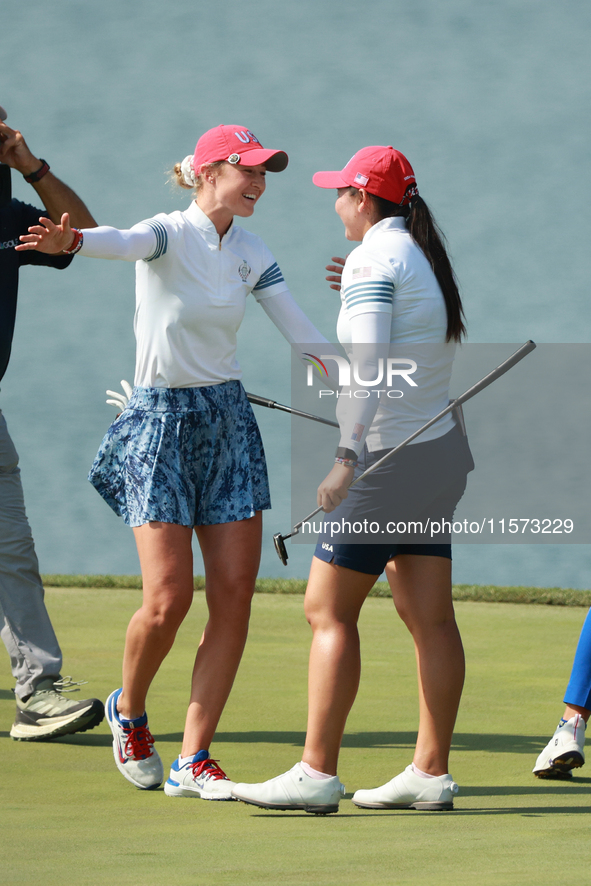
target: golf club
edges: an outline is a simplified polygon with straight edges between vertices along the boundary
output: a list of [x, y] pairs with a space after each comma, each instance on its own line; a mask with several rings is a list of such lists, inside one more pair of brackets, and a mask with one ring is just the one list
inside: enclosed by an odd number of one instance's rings
[[253, 404], [266, 407], [272, 409], [276, 409], [315, 421], [333, 427], [338, 428], [339, 426], [337, 422], [327, 419], [281, 404], [276, 401], [249, 393], [246, 394], [249, 401]]
[[[351, 484], [350, 489], [374, 471], [443, 417], [459, 407], [503, 375], [520, 361], [537, 346], [533, 341], [529, 340], [506, 360], [457, 398], [450, 402], [448, 406], [366, 470]], [[287, 565], [288, 556], [285, 544], [285, 540], [299, 533], [300, 527], [324, 509], [318, 506], [314, 511], [294, 526], [289, 534], [276, 533], [273, 537], [275, 549], [283, 565]]]

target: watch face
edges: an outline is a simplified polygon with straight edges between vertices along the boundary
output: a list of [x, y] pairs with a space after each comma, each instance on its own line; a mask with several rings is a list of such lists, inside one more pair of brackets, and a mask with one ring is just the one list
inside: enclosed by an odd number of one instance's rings
[[0, 164], [0, 205], [3, 205], [11, 201], [11, 168], [5, 164]]

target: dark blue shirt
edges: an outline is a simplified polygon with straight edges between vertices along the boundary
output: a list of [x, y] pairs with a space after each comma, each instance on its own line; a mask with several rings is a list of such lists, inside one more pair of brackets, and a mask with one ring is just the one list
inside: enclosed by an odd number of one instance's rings
[[45, 214], [45, 210], [40, 210], [31, 205], [12, 198], [12, 200], [0, 206], [0, 379], [2, 379], [9, 361], [15, 323], [17, 302], [19, 269], [23, 265], [38, 265], [64, 269], [71, 263], [73, 256], [63, 255], [49, 255], [34, 251], [17, 252], [14, 247], [19, 243], [19, 235], [27, 233], [28, 227], [38, 223], [39, 217]]

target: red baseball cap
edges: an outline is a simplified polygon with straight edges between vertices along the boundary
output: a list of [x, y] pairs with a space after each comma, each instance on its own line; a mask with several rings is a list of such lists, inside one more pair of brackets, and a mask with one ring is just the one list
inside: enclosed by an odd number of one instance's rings
[[206, 132], [197, 143], [193, 159], [193, 169], [197, 176], [202, 166], [211, 163], [224, 160], [234, 164], [249, 166], [264, 164], [269, 172], [279, 172], [285, 169], [288, 164], [288, 156], [284, 151], [265, 149], [253, 133], [245, 127], [234, 125], [220, 125]]
[[340, 172], [322, 171], [313, 175], [313, 183], [320, 187], [332, 189], [351, 186], [365, 189], [370, 193], [401, 205], [409, 201], [410, 197], [418, 194], [414, 172], [408, 160], [403, 154], [389, 146], [368, 146], [357, 152]]

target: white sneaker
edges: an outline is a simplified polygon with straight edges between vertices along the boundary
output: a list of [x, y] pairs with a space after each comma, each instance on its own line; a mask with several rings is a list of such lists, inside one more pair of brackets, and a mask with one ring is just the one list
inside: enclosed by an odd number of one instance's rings
[[117, 702], [122, 690], [118, 689], [109, 696], [106, 703], [106, 715], [113, 737], [113, 752], [116, 765], [123, 776], [135, 786], [141, 789], [155, 789], [163, 782], [163, 764], [154, 746], [154, 740], [148, 728], [146, 714], [134, 720], [121, 720], [117, 708]]
[[375, 789], [356, 791], [352, 799], [355, 805], [365, 808], [407, 808], [421, 810], [441, 811], [453, 809], [453, 798], [459, 791], [458, 785], [454, 782], [452, 776], [448, 774], [431, 778], [424, 778], [414, 773], [411, 764], [405, 770], [386, 784]]
[[164, 791], [167, 796], [197, 798], [208, 800], [235, 800], [231, 793], [236, 784], [229, 780], [216, 761], [210, 758], [207, 749], [197, 752], [184, 766], [179, 766], [179, 759], [175, 760], [171, 768], [170, 775], [164, 786]]
[[306, 774], [298, 762], [291, 770], [277, 777], [260, 784], [236, 784], [232, 792], [234, 797], [247, 803], [264, 808], [282, 810], [303, 810], [308, 813], [327, 814], [338, 812], [339, 801], [345, 796], [345, 788], [336, 776], [326, 779], [314, 779]]
[[585, 761], [584, 748], [586, 724], [582, 717], [578, 714], [562, 724], [558, 726], [552, 738], [538, 757], [533, 770], [534, 775], [541, 778], [568, 779], [572, 777], [571, 770], [583, 766]]

